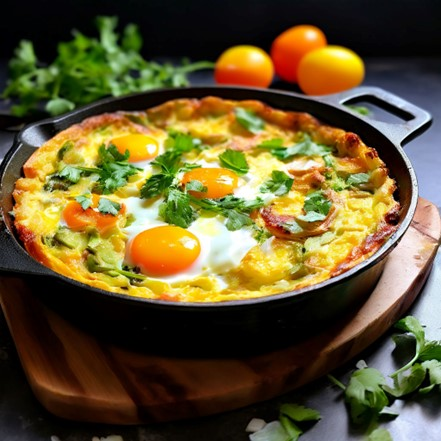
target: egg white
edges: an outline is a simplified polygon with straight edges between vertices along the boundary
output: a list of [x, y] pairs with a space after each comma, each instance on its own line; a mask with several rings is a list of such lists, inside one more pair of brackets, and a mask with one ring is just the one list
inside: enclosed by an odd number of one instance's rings
[[[188, 231], [194, 234], [200, 242], [201, 250], [199, 257], [187, 270], [174, 275], [161, 277], [160, 279], [169, 283], [186, 281], [196, 277], [215, 276], [222, 285], [222, 276], [228, 271], [238, 266], [247, 253], [258, 243], [254, 236], [252, 228], [244, 227], [236, 231], [229, 231], [225, 224], [225, 219], [220, 216], [199, 216], [188, 228]], [[129, 197], [124, 202], [127, 208], [127, 212], [133, 214], [134, 222], [123, 230], [127, 237], [127, 249], [125, 259], [126, 263], [132, 264], [130, 254], [130, 245], [135, 236], [145, 230], [168, 224], [159, 217], [159, 210], [162, 200], [158, 199], [154, 201], [144, 200], [137, 197]], [[271, 178], [267, 173], [262, 173], [262, 168], [257, 169], [253, 167], [245, 176], [239, 176], [238, 185], [233, 194], [238, 197], [250, 200], [259, 197], [268, 205], [275, 196], [271, 193], [262, 193], [260, 189], [264, 182]], [[218, 161], [200, 159], [193, 164], [206, 168], [222, 167]], [[147, 162], [146, 169], [147, 174], [151, 165]], [[182, 179], [183, 172], [177, 176], [177, 180]]]
[[[190, 225], [188, 230], [198, 238], [201, 249], [200, 255], [188, 269], [178, 274], [160, 277], [150, 277], [154, 279], [159, 279], [171, 283], [189, 280], [193, 278], [211, 275], [217, 277], [222, 284], [222, 275], [229, 270], [237, 266], [252, 247], [258, 243], [253, 236], [253, 231], [249, 228], [245, 228], [235, 231], [228, 231], [224, 221], [219, 216], [207, 217], [201, 216]], [[127, 237], [127, 243], [125, 260], [129, 265], [133, 263], [130, 256], [130, 245], [135, 236], [145, 230], [168, 224], [159, 218], [158, 209], [162, 201], [158, 200], [151, 202], [134, 197], [130, 197], [125, 202], [128, 212], [133, 214], [135, 219], [131, 225], [122, 229]]]

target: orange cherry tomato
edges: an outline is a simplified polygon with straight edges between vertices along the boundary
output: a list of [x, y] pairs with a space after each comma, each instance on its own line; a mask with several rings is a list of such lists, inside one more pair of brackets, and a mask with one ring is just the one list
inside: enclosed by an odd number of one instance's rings
[[219, 57], [215, 63], [214, 76], [217, 83], [222, 84], [239, 85], [264, 88], [269, 87], [273, 80], [274, 74], [274, 67], [270, 55], [260, 48], [252, 45], [238, 45], [225, 50]]
[[270, 53], [274, 66], [276, 74], [283, 80], [292, 83], [297, 83], [297, 71], [300, 60], [306, 54], [312, 50], [327, 45], [327, 39], [323, 31], [315, 26], [306, 24], [294, 26], [281, 33], [273, 42], [271, 48]]
[[63, 218], [69, 228], [73, 230], [81, 230], [91, 226], [97, 228], [100, 232], [104, 232], [110, 228], [114, 227], [125, 211], [125, 207], [123, 204], [117, 215], [102, 213], [96, 210], [99, 202], [99, 196], [94, 194], [92, 197], [92, 206], [86, 209], [83, 209], [80, 203], [76, 201], [69, 202], [63, 210]]
[[299, 65], [298, 72], [298, 84], [300, 88], [305, 94], [312, 95], [320, 95], [336, 93], [355, 87], [361, 84], [364, 78], [365, 72], [364, 63], [360, 56], [350, 49], [340, 46], [330, 45], [323, 48], [319, 48], [310, 52], [303, 57]]

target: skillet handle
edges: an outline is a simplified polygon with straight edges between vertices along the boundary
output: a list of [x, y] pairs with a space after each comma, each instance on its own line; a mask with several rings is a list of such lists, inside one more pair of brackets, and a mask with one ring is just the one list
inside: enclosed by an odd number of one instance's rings
[[[358, 117], [365, 119], [368, 123], [387, 135], [395, 143], [402, 145], [408, 142], [417, 136], [429, 127], [432, 121], [432, 116], [428, 112], [393, 94], [380, 88], [374, 87], [358, 87], [340, 93], [316, 97], [320, 101], [340, 107], [345, 105], [345, 110], [357, 114]], [[403, 119], [403, 123], [392, 123], [376, 120], [360, 114], [350, 109], [347, 105], [353, 102], [360, 101], [360, 99], [369, 102], [394, 115]]]
[[14, 240], [4, 224], [0, 219], [0, 274], [4, 273], [7, 275], [15, 274], [22, 275], [53, 276], [48, 268], [39, 263], [27, 254]]

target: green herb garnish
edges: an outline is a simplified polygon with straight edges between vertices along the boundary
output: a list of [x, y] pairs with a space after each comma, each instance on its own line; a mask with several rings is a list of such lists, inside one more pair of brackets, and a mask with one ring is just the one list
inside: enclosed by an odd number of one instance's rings
[[187, 75], [194, 71], [213, 68], [215, 63], [206, 61], [190, 63], [184, 59], [180, 65], [164, 64], [146, 60], [141, 54], [143, 41], [137, 25], [130, 23], [123, 29], [121, 37], [116, 31], [118, 21], [116, 17], [97, 16], [96, 23], [99, 34], [98, 38], [86, 36], [77, 30], [72, 31], [73, 38], [69, 41], [61, 42], [57, 45], [57, 55], [51, 63], [42, 63], [36, 56], [33, 43], [27, 40], [21, 40], [9, 64], [9, 76], [6, 87], [2, 93], [2, 98], [16, 98], [20, 102], [11, 108], [12, 114], [22, 117], [33, 113], [42, 106], [51, 115], [57, 115], [72, 110], [77, 107], [107, 96], [117, 96], [164, 87], [180, 87], [189, 85]]
[[202, 209], [222, 215], [226, 218], [226, 226], [228, 230], [233, 231], [238, 230], [244, 226], [254, 225], [253, 220], [248, 216], [251, 212], [263, 206], [264, 202], [261, 198], [257, 198], [253, 200], [248, 200], [231, 195], [226, 196], [225, 198], [213, 199], [204, 198], [200, 199], [190, 196], [190, 201]]
[[259, 133], [263, 129], [265, 125], [263, 120], [252, 111], [244, 109], [239, 107], [234, 110], [235, 115], [236, 117], [236, 121], [243, 127], [250, 132], [254, 134]]
[[325, 196], [321, 191], [317, 191], [307, 195], [305, 199], [303, 208], [306, 213], [305, 215], [300, 215], [296, 218], [308, 222], [312, 222], [324, 220], [328, 214], [333, 203], [328, 199]]
[[98, 152], [100, 160], [96, 167], [88, 167], [68, 165], [63, 168], [58, 172], [50, 176], [44, 187], [45, 191], [53, 191], [57, 189], [67, 190], [70, 185], [78, 183], [82, 176], [97, 175], [97, 180], [94, 187], [94, 191], [98, 193], [107, 194], [113, 193], [119, 188], [126, 185], [129, 177], [138, 173], [140, 169], [128, 163], [129, 152], [123, 155], [118, 151], [114, 145], [110, 145], [107, 150], [103, 143], [99, 148]]
[[286, 160], [296, 156], [324, 156], [330, 154], [333, 150], [333, 148], [325, 145], [315, 143], [308, 134], [305, 133], [300, 141], [288, 147], [283, 147], [283, 141], [277, 138], [265, 141], [257, 146], [259, 148], [268, 150], [271, 154], [280, 160]]
[[119, 204], [119, 203], [106, 198], [99, 198], [98, 204], [98, 208], [97, 206], [99, 212], [105, 214], [110, 214], [114, 216], [116, 216], [121, 209], [121, 204]]
[[271, 175], [271, 179], [267, 180], [260, 188], [261, 193], [272, 193], [277, 196], [282, 196], [288, 193], [291, 189], [294, 179], [282, 171], [274, 170]]
[[230, 149], [226, 149], [223, 153], [219, 155], [220, 162], [224, 167], [229, 169], [233, 171], [240, 176], [246, 174], [249, 170], [249, 166], [245, 156], [242, 152]]

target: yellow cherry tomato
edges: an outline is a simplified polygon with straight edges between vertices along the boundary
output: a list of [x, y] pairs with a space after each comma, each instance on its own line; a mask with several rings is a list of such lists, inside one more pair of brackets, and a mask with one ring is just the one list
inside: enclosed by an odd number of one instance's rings
[[267, 88], [273, 82], [274, 68], [270, 55], [260, 48], [252, 45], [237, 45], [226, 50], [220, 55], [215, 64], [214, 74], [216, 83], [223, 84], [238, 85]]
[[327, 46], [327, 39], [323, 31], [317, 27], [312, 25], [304, 24], [294, 26], [286, 30], [276, 37], [271, 46], [270, 55], [274, 65], [276, 74], [283, 80], [292, 83], [297, 83], [297, 71], [300, 60], [305, 54], [316, 48]]
[[350, 49], [341, 46], [333, 45], [328, 45], [326, 47], [315, 49], [304, 56], [300, 61], [298, 68], [298, 84], [300, 88], [305, 94], [312, 95], [322, 95], [336, 93], [353, 88], [361, 84], [364, 78], [365, 72], [365, 68], [364, 63], [360, 56]]

